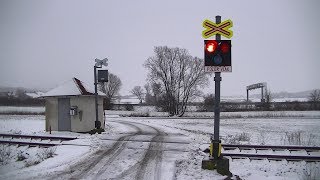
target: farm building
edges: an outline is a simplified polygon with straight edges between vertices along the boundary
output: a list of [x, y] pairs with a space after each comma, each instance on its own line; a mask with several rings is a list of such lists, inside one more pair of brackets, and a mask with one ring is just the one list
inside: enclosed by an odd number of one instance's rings
[[[68, 81], [61, 85], [49, 91], [42, 96], [46, 99], [45, 106], [45, 120], [46, 118], [45, 127], [46, 131], [61, 131], [84, 132], [88, 132], [95, 128], [95, 122], [96, 118], [95, 113], [95, 100], [94, 91], [90, 90], [83, 82], [76, 78], [72, 78], [72, 80]], [[104, 129], [104, 118], [103, 101], [104, 95], [102, 92], [98, 92], [98, 119], [101, 123], [101, 128]]]

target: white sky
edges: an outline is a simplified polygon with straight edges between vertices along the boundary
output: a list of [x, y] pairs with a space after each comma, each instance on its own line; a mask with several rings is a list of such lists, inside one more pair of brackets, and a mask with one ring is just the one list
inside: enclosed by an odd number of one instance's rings
[[[136, 85], [144, 85], [147, 74], [143, 64], [148, 57], [153, 55], [153, 47], [163, 45], [188, 49], [191, 55], [203, 58], [202, 22], [206, 19], [214, 21], [215, 15], [221, 15], [223, 20], [229, 19], [233, 20], [232, 55], [233, 73], [222, 73], [222, 95], [245, 95], [245, 85], [261, 82], [267, 82], [272, 92], [287, 91], [293, 92], [320, 88], [319, 72], [320, 62], [320, 37], [319, 33], [320, 23], [320, 1], [314, 0], [305, 1], [301, 0], [237, 1], [185, 1], [181, 0], [175, 1], [166, 0], [152, 1], [123, 1], [79, 1], [71, 0], [67, 1], [31, 0], [22, 1], [10, 0], [0, 0], [0, 86], [16, 86], [32, 88], [44, 88], [49, 89], [69, 80], [74, 76], [87, 83], [93, 82], [93, 73], [94, 59], [107, 57], [109, 61], [108, 70], [119, 76], [123, 83], [121, 94], [125, 96]], [[208, 91], [214, 91], [213, 79]]]

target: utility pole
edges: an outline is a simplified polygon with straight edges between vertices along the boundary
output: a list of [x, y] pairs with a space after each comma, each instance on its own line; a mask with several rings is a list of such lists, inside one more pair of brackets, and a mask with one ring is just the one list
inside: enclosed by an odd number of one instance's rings
[[96, 129], [100, 129], [101, 125], [100, 121], [98, 119], [98, 100], [97, 85], [97, 70], [95, 69], [100, 68], [102, 67], [97, 67], [95, 64], [94, 69], [94, 78], [95, 94], [95, 118], [96, 116], [95, 120], [96, 118], [95, 123], [95, 127]]
[[[213, 158], [216, 159], [220, 156], [220, 154], [219, 149], [222, 147], [219, 147], [221, 142], [219, 137], [220, 121], [220, 92], [221, 80], [222, 80], [221, 76], [221, 72], [215, 72], [215, 78], [214, 76], [215, 86], [215, 94], [214, 113], [214, 136], [213, 140], [211, 139], [213, 147]], [[220, 24], [221, 22], [221, 16], [216, 16], [216, 24]], [[221, 36], [220, 34], [216, 34], [216, 40], [221, 40]]]
[[95, 123], [95, 127], [96, 129], [100, 129], [101, 127], [101, 123], [98, 118], [98, 99], [97, 84], [98, 84], [97, 79], [97, 68], [102, 68], [102, 65], [107, 66], [109, 65], [107, 63], [108, 59], [106, 58], [102, 60], [96, 59], [95, 58], [96, 64], [94, 66], [94, 78], [95, 94], [95, 114], [96, 118]]

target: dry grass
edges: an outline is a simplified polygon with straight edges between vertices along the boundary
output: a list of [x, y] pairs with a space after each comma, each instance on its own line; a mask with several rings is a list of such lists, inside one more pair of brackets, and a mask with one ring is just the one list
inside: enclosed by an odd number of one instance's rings
[[0, 148], [0, 164], [2, 164], [3, 165], [8, 163], [10, 159], [11, 153], [11, 149], [10, 147], [5, 145], [1, 145]]
[[224, 138], [222, 138], [225, 144], [242, 144], [240, 143], [244, 141], [249, 142], [251, 138], [249, 134], [245, 132], [240, 133], [242, 134], [230, 135], [229, 135]]
[[310, 146], [314, 146], [315, 144], [315, 135], [306, 133], [304, 133], [301, 131], [298, 131], [294, 132], [285, 132], [284, 136], [281, 139], [282, 143], [285, 145], [293, 145]]

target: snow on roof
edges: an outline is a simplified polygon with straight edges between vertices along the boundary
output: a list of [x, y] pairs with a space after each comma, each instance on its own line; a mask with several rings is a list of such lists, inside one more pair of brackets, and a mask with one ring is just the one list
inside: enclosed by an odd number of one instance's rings
[[[78, 79], [76, 78], [72, 78], [72, 80], [70, 80], [55, 88], [42, 95], [42, 97], [55, 96], [66, 96], [83, 95], [94, 95], [94, 91], [87, 85]], [[105, 96], [105, 94], [99, 91], [98, 90], [98, 95]]]
[[26, 95], [32, 97], [32, 98], [36, 98], [40, 97], [44, 95], [44, 93], [39, 91], [40, 92], [35, 92], [29, 93], [31, 92], [28, 93], [27, 91]]

